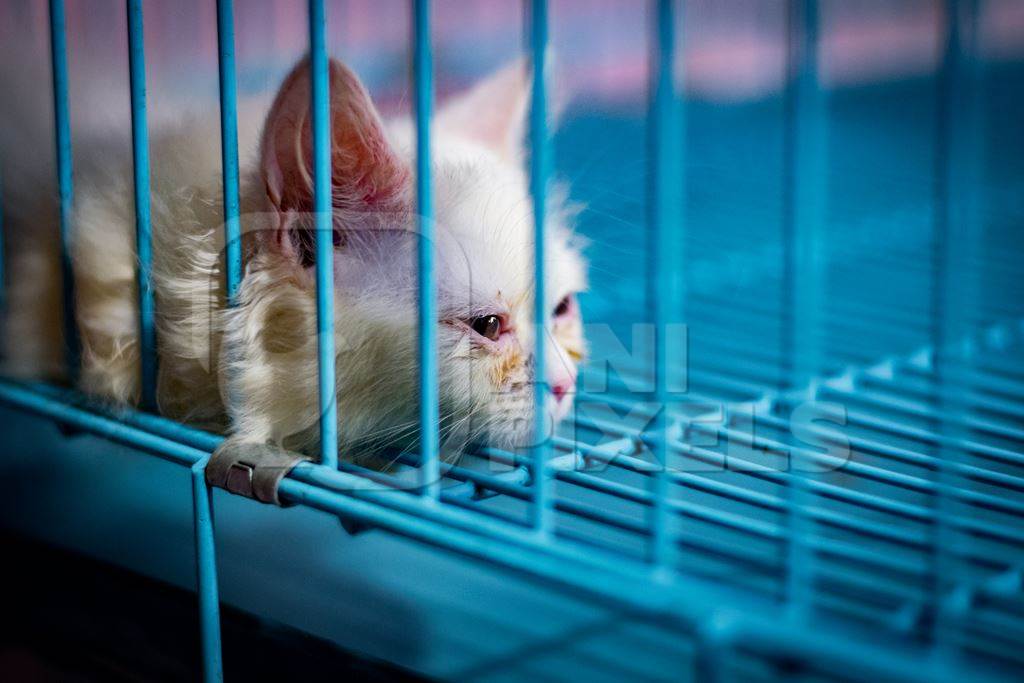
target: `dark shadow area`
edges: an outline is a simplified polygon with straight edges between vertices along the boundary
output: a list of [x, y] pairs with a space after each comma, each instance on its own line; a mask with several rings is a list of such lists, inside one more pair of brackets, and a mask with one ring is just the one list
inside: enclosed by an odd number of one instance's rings
[[[0, 532], [0, 547], [4, 548], [6, 574], [0, 593], [4, 617], [0, 622], [0, 679], [9, 681], [198, 681], [200, 668], [198, 608], [195, 594], [76, 554], [35, 543], [23, 537]], [[366, 659], [296, 630], [221, 605], [225, 680], [381, 681], [415, 681], [424, 680], [410, 672], [379, 661]]]

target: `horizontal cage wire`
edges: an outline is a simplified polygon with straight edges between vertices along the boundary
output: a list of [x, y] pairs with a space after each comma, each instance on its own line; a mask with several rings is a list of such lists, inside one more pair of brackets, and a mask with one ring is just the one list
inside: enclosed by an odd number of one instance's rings
[[[697, 185], [689, 158], [700, 151], [687, 132], [705, 113], [687, 98], [680, 77], [688, 3], [649, 2], [648, 229], [643, 281], [629, 281], [596, 238], [594, 264], [609, 273], [587, 300], [588, 312], [616, 333], [592, 339], [571, 415], [548, 440], [518, 451], [479, 445], [452, 463], [440, 456], [431, 144], [434, 84], [430, 2], [411, 2], [417, 230], [418, 338], [421, 450], [390, 453], [394, 467], [374, 470], [338, 454], [334, 321], [328, 44], [325, 2], [308, 1], [314, 198], [321, 461], [297, 464], [279, 484], [281, 501], [336, 514], [351, 534], [387, 532], [489, 562], [640, 613], [696, 645], [694, 676], [709, 680], [776, 680], [794, 672], [822, 680], [1009, 678], [1024, 669], [1024, 265], [1020, 236], [1020, 174], [987, 180], [983, 217], [966, 218], [978, 181], [969, 179], [986, 132], [971, 110], [978, 106], [977, 2], [942, 1], [943, 37], [934, 118], [932, 187], [868, 212], [837, 196], [832, 126], [842, 126], [843, 95], [825, 90], [818, 61], [822, 8], [813, 0], [786, 2], [785, 148], [775, 168], [779, 234], [766, 239], [763, 226], [733, 219], [723, 231], [700, 230], [697, 217], [729, 207], [698, 207], [715, 168]], [[202, 473], [224, 438], [156, 415], [157, 363], [151, 264], [143, 1], [127, 1], [143, 409], [110, 409], [70, 389], [40, 382], [0, 379], [0, 401], [191, 468], [204, 678], [222, 679], [219, 605], [211, 491]], [[528, 3], [526, 35], [533, 83], [528, 139], [537, 328], [550, 326], [544, 298], [547, 194], [560, 141], [548, 128], [551, 87], [546, 68], [549, 7], [541, 0]], [[216, 1], [222, 145], [227, 299], [234, 305], [242, 277], [233, 3]], [[73, 188], [64, 2], [49, 1], [64, 299], [71, 303], [69, 227]], [[72, 310], [66, 310], [64, 326], [72, 369], [80, 355]], [[534, 397], [537, 434], [544, 431], [546, 389], [538, 380]], [[631, 328], [636, 310], [654, 324], [649, 344]], [[535, 373], [544, 373], [545, 336], [537, 334]], [[684, 339], [674, 349], [669, 329], [685, 325]]]

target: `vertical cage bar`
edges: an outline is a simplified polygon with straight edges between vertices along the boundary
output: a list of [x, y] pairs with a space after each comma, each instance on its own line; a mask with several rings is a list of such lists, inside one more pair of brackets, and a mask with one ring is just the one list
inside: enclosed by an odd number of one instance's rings
[[66, 354], [65, 358], [69, 379], [77, 378], [80, 353], [78, 334], [74, 316], [74, 284], [70, 248], [73, 202], [73, 172], [72, 149], [68, 100], [68, 78], [66, 52], [66, 31], [64, 0], [51, 0], [49, 5], [56, 157], [59, 205], [60, 258], [62, 282], [62, 315]]
[[414, 80], [416, 128], [416, 188], [418, 223], [418, 288], [420, 428], [421, 450], [420, 487], [423, 494], [435, 499], [440, 496], [440, 479], [438, 450], [439, 432], [436, 320], [437, 316], [436, 283], [434, 264], [434, 216], [431, 179], [430, 130], [432, 112], [433, 82], [429, 0], [413, 0], [414, 22]]
[[329, 69], [326, 39], [326, 18], [323, 0], [309, 0], [310, 44], [310, 62], [312, 86], [312, 103], [314, 203], [316, 245], [315, 259], [318, 338], [318, 377], [320, 420], [321, 464], [335, 469], [338, 461], [336, 383], [335, 376], [333, 250], [333, 226], [331, 184], [331, 159]]
[[191, 475], [193, 499], [193, 515], [197, 586], [200, 614], [200, 631], [203, 681], [211, 682], [223, 680], [218, 587], [212, 499], [212, 493], [205, 480], [205, 468], [209, 458], [205, 457], [191, 467]]
[[156, 342], [154, 318], [154, 297], [152, 289], [152, 239], [150, 209], [150, 171], [146, 100], [144, 28], [142, 0], [127, 0], [130, 89], [134, 172], [134, 190], [138, 268], [137, 277], [139, 313], [141, 379], [141, 404], [144, 409], [155, 409], [156, 369]]
[[[785, 298], [782, 347], [787, 359], [783, 385], [808, 389], [807, 397], [812, 400], [816, 395], [818, 377], [823, 369], [819, 336], [822, 308], [822, 296], [826, 283], [824, 241], [824, 219], [827, 140], [827, 111], [825, 95], [820, 84], [817, 50], [820, 30], [819, 6], [816, 0], [790, 0], [787, 7], [787, 57], [788, 79], [785, 97], [785, 137], [783, 181], [783, 234], [785, 261], [783, 269], [783, 294]], [[814, 573], [814, 556], [809, 544], [814, 528], [806, 513], [810, 495], [807, 482], [808, 473], [799, 451], [793, 450], [790, 460], [787, 561], [785, 594], [792, 614], [802, 618], [810, 602]]]
[[217, 0], [218, 60], [219, 71], [223, 191], [225, 230], [225, 284], [226, 298], [229, 304], [235, 303], [237, 290], [241, 277], [242, 260], [241, 255], [238, 145], [237, 136], [237, 104], [233, 6], [233, 0]]
[[943, 0], [942, 59], [937, 82], [935, 145], [934, 243], [932, 273], [933, 366], [936, 378], [934, 400], [938, 421], [934, 430], [945, 437], [938, 445], [936, 463], [935, 521], [932, 536], [932, 597], [937, 611], [931, 627], [935, 658], [947, 658], [954, 655], [956, 615], [952, 613], [949, 593], [955, 588], [955, 557], [959, 539], [951, 524], [959, 508], [950, 492], [962, 483], [954, 470], [965, 456], [957, 445], [967, 436], [962, 426], [968, 415], [966, 379], [972, 359], [972, 311], [976, 302], [975, 276], [971, 266], [977, 251], [976, 217], [971, 210], [971, 197], [981, 180], [973, 175], [980, 163], [976, 156], [981, 146], [981, 124], [972, 81], [977, 13], [977, 0]]
[[534, 238], [534, 276], [535, 288], [533, 317], [535, 328], [534, 351], [534, 443], [532, 451], [534, 496], [531, 511], [533, 527], [540, 533], [548, 534], [552, 526], [552, 505], [553, 483], [548, 475], [548, 389], [546, 381], [546, 348], [548, 315], [546, 297], [545, 229], [548, 181], [550, 172], [550, 151], [547, 115], [546, 58], [548, 38], [548, 10], [546, 0], [532, 0], [529, 7], [530, 41], [532, 60], [532, 81], [530, 123], [530, 188], [533, 204]]
[[789, 76], [786, 93], [786, 115], [784, 173], [784, 214], [783, 227], [785, 244], [784, 293], [790, 305], [784, 331], [789, 385], [800, 387], [813, 384], [823, 368], [822, 350], [818, 339], [822, 310], [822, 296], [825, 285], [824, 223], [827, 167], [827, 102], [819, 77], [818, 50], [820, 27], [818, 0], [789, 0], [787, 21], [787, 60]]
[[679, 267], [681, 239], [683, 182], [680, 107], [675, 75], [677, 48], [675, 0], [655, 0], [656, 5], [651, 20], [651, 92], [648, 116], [649, 198], [651, 241], [649, 249], [648, 304], [655, 329], [655, 353], [654, 357], [655, 399], [659, 407], [651, 427], [654, 431], [654, 456], [658, 469], [650, 481], [654, 503], [649, 510], [649, 525], [651, 529], [650, 560], [661, 566], [668, 561], [672, 540], [669, 528], [668, 493], [668, 409], [670, 400], [669, 383], [670, 362], [667, 337], [673, 317], [679, 315], [679, 302], [675, 292], [674, 277]]
[[697, 649], [694, 660], [694, 679], [700, 683], [726, 683], [733, 678], [728, 670], [732, 657], [734, 641], [737, 635], [737, 619], [732, 613], [719, 610], [706, 616], [703, 623], [699, 625], [696, 634]]

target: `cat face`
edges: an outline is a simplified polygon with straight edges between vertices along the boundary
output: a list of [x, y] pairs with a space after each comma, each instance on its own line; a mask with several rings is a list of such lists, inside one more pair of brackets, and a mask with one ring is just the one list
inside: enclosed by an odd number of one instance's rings
[[[522, 144], [530, 96], [526, 65], [517, 62], [440, 108], [433, 129], [432, 170], [435, 211], [434, 246], [438, 289], [438, 355], [442, 443], [455, 452], [472, 441], [503, 446], [528, 445], [533, 437], [534, 341], [537, 331], [533, 323], [533, 214]], [[418, 395], [416, 382], [417, 294], [415, 263], [418, 224], [413, 186], [415, 132], [409, 119], [383, 123], [361, 83], [342, 63], [330, 62], [332, 140], [333, 232], [340, 434], [343, 447], [406, 445], [415, 439]], [[285, 81], [267, 118], [261, 149], [261, 177], [276, 225], [259, 233], [259, 261], [311, 293], [314, 265], [308, 63], [303, 61]], [[547, 210], [546, 306], [550, 313], [545, 356], [548, 424], [554, 425], [569, 412], [584, 345], [577, 295], [586, 286], [584, 261], [571, 236], [564, 193], [553, 187]]]

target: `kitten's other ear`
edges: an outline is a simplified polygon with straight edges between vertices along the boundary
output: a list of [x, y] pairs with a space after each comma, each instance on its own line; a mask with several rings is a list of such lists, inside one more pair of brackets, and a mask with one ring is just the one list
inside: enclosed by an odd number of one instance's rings
[[[344, 218], [344, 212], [390, 211], [398, 209], [409, 184], [409, 169], [388, 144], [380, 118], [367, 92], [355, 74], [339, 61], [331, 59], [329, 63], [332, 181], [332, 207]], [[280, 88], [266, 120], [260, 150], [262, 176], [270, 202], [279, 214], [279, 233], [285, 232], [299, 224], [309, 224], [306, 220], [294, 220], [298, 215], [311, 213], [314, 209], [312, 164], [311, 92], [310, 63], [307, 57], [295, 66]], [[274, 241], [287, 251], [309, 237], [287, 240], [278, 234]]]
[[[515, 60], [485, 78], [470, 89], [447, 100], [439, 109], [436, 119], [437, 127], [472, 139], [506, 158], [518, 160], [522, 158], [526, 139], [531, 101], [532, 77], [532, 65], [530, 60], [524, 57]], [[549, 125], [555, 127], [566, 103], [564, 98], [553, 97], [555, 91], [551, 86], [551, 76], [553, 63], [552, 52], [548, 51], [547, 57]]]

